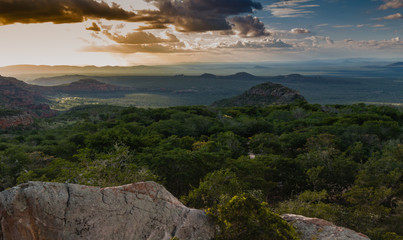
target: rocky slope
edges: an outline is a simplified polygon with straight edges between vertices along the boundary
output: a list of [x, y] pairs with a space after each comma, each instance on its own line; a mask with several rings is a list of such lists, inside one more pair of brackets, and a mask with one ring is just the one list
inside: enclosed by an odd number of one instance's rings
[[213, 103], [212, 106], [223, 107], [248, 106], [262, 106], [276, 104], [290, 104], [296, 101], [306, 101], [305, 98], [296, 91], [279, 84], [276, 84], [271, 82], [267, 82], [253, 87], [242, 94], [238, 96], [232, 98], [220, 100]]
[[[214, 235], [215, 229], [213, 224], [202, 211], [188, 208], [182, 204], [162, 186], [153, 182], [141, 182], [117, 187], [105, 188], [92, 187], [72, 184], [56, 183], [30, 182], [12, 188], [0, 193], [0, 240], [44, 240], [75, 239], [142, 240], [168, 240], [174, 237], [184, 240], [203, 240], [211, 239]], [[369, 240], [366, 236], [345, 228], [338, 227], [324, 220], [308, 218], [301, 216], [288, 214], [282, 216], [300, 232], [302, 240], [314, 239], [321, 240]]]

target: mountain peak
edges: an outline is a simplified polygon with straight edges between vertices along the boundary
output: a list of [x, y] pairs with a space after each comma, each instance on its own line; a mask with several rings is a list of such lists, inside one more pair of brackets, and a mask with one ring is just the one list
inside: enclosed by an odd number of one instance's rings
[[248, 78], [257, 78], [257, 76], [255, 76], [249, 73], [245, 72], [238, 72], [238, 73], [228, 76], [229, 77], [239, 78], [243, 79]]
[[217, 76], [213, 74], [209, 73], [205, 73], [199, 76], [201, 78], [216, 78]]
[[280, 84], [270, 82], [266, 82], [255, 86], [246, 91], [241, 95], [230, 98], [217, 101], [212, 104], [213, 106], [222, 107], [247, 106], [263, 106], [275, 104], [290, 104], [296, 101], [306, 101], [304, 97], [295, 90], [286, 87]]

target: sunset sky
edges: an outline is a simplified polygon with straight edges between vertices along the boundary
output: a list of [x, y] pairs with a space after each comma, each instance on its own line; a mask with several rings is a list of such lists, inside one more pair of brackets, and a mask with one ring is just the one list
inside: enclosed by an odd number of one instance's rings
[[403, 0], [263, 0], [259, 1], [245, 0], [112, 0], [103, 1], [91, 0], [0, 0], [0, 66], [21, 64], [50, 65], [138, 65], [171, 64], [201, 62], [255, 62], [298, 61], [318, 59], [357, 58], [401, 58], [403, 54]]

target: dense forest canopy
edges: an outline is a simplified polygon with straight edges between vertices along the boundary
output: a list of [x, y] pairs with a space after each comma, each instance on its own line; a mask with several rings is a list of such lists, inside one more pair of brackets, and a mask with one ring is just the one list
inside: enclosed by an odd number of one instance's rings
[[101, 186], [112, 186], [147, 180], [159, 181], [172, 193], [189, 206], [206, 209], [219, 205], [222, 200], [245, 194], [269, 203], [270, 208], [279, 213], [293, 213], [322, 218], [367, 234], [373, 239], [385, 240], [402, 238], [403, 206], [403, 112], [400, 108], [359, 104], [351, 105], [313, 105], [301, 102], [297, 104], [256, 107], [219, 108], [199, 106], [147, 109], [131, 107], [95, 106], [76, 107], [56, 117], [37, 120], [33, 126], [2, 130], [0, 137], [0, 190], [31, 180], [65, 182]]

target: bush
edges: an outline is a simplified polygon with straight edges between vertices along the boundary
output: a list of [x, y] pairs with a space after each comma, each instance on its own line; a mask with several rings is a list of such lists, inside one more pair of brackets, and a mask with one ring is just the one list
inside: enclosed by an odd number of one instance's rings
[[216, 239], [221, 240], [243, 240], [247, 239], [262, 240], [294, 240], [298, 239], [295, 229], [278, 215], [274, 213], [268, 208], [266, 203], [261, 202], [249, 194], [235, 195], [230, 201], [225, 201], [217, 206], [216, 208], [211, 208], [207, 210], [207, 215], [211, 216], [215, 221], [218, 231], [216, 235]]

